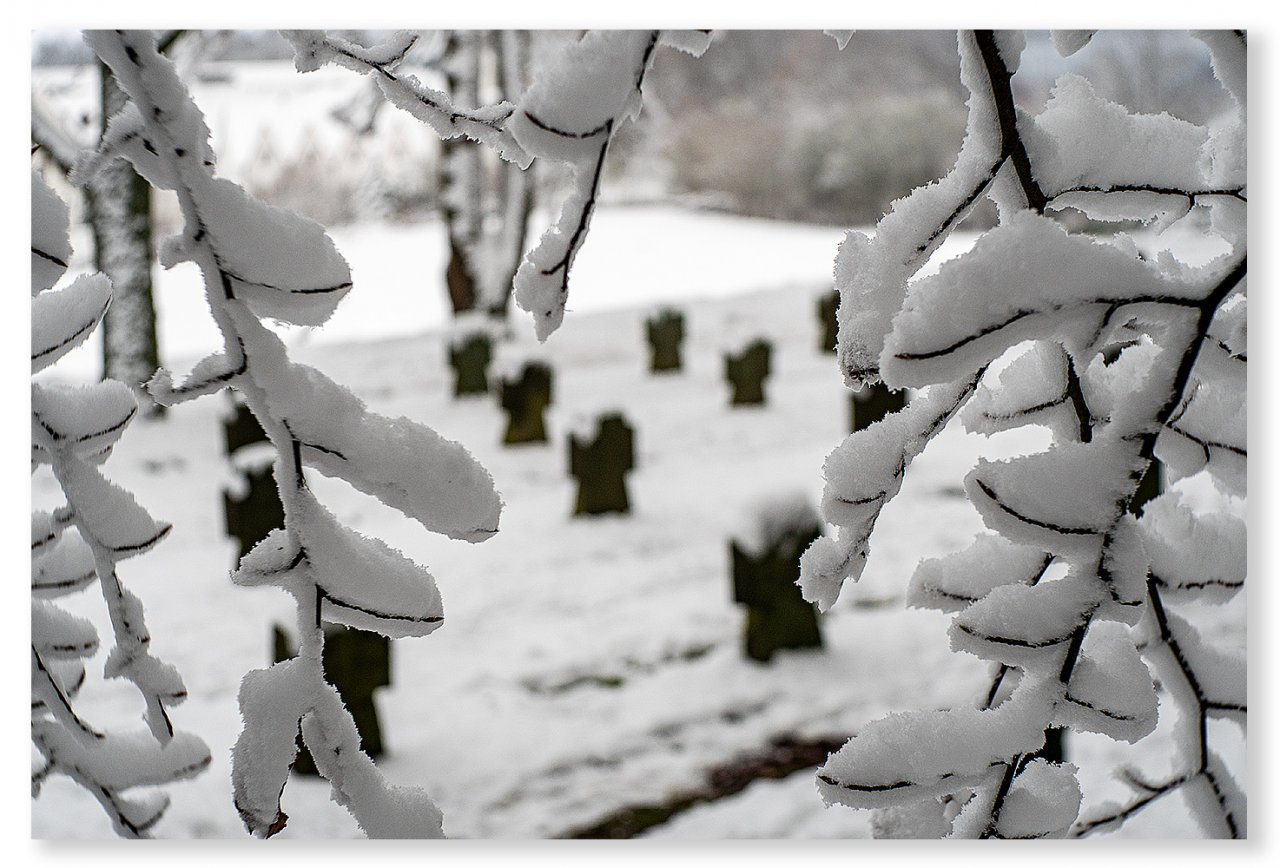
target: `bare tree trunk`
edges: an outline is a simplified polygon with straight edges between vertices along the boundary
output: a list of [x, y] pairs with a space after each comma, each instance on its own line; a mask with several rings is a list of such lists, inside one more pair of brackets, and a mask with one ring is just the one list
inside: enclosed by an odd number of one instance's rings
[[[449, 252], [446, 281], [454, 314], [476, 308], [479, 299], [474, 254], [480, 233], [480, 153], [474, 144], [460, 137], [443, 141], [441, 182], [444, 218], [448, 234]], [[452, 31], [446, 44], [444, 69], [448, 91], [457, 104], [470, 108], [478, 105], [479, 53], [480, 35], [474, 31]]]
[[[498, 191], [499, 241], [495, 246], [492, 285], [487, 287], [486, 310], [494, 318], [505, 318], [513, 291], [514, 276], [519, 266], [525, 245], [528, 218], [533, 205], [534, 191], [534, 166], [522, 171], [516, 164], [502, 161], [498, 167], [499, 178]], [[497, 75], [502, 93], [507, 99], [516, 100], [522, 93], [528, 81], [527, 69], [529, 55], [530, 35], [528, 31], [509, 30], [497, 33]]]
[[[95, 267], [110, 276], [113, 287], [113, 301], [103, 321], [103, 377], [124, 381], [138, 393], [141, 412], [151, 416], [163, 414], [163, 408], [153, 402], [141, 387], [160, 366], [151, 273], [153, 248], [150, 213], [151, 207], [151, 188], [124, 159], [114, 159], [87, 186], [86, 193], [95, 248]], [[102, 121], [104, 131], [107, 120], [123, 106], [125, 98], [109, 69], [99, 62]]]

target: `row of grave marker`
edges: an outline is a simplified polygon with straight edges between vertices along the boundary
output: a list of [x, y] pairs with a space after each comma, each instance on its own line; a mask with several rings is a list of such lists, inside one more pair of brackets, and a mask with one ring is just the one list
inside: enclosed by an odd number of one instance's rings
[[[729, 542], [733, 600], [746, 608], [742, 651], [747, 658], [765, 663], [780, 649], [821, 649], [822, 639], [816, 607], [804, 601], [797, 585], [800, 555], [823, 531], [816, 514], [811, 521], [777, 528], [754, 554], [736, 539]], [[374, 759], [385, 752], [373, 695], [376, 688], [390, 685], [390, 640], [380, 634], [327, 623], [323, 665], [326, 677], [335, 686], [354, 717], [364, 751]], [[568, 439], [568, 470], [579, 482], [573, 515], [596, 515], [631, 511], [624, 477], [635, 465], [634, 430], [618, 412], [600, 416], [595, 437], [589, 441], [571, 433]], [[240, 467], [245, 495], [223, 494], [227, 533], [238, 540], [240, 558], [285, 519], [269, 463]], [[503, 444], [547, 442], [544, 410], [553, 402], [552, 369], [543, 363], [527, 362], [518, 380], [500, 380], [497, 400], [508, 415]], [[769, 373], [770, 345], [758, 339], [737, 355], [725, 355], [725, 375], [732, 386], [731, 405], [764, 403], [763, 382]], [[455, 396], [489, 392], [487, 372], [492, 347], [486, 335], [477, 334], [450, 349], [450, 363], [456, 372]], [[654, 374], [681, 370], [682, 314], [666, 309], [646, 323]], [[905, 406], [907, 394], [880, 386], [851, 394], [850, 430], [860, 430]], [[233, 417], [223, 422], [227, 457], [268, 437], [246, 406], [237, 400]], [[834, 351], [836, 294], [832, 293], [819, 300], [819, 316], [825, 327], [819, 349]], [[1163, 489], [1161, 468], [1153, 461], [1132, 504], [1135, 512]], [[272, 658], [278, 663], [296, 654], [286, 628], [273, 625]], [[316, 775], [314, 762], [300, 741], [295, 771]], [[1045, 756], [1060, 761], [1063, 752], [1060, 737], [1046, 745]]]
[[[509, 414], [503, 444], [547, 441], [543, 411], [552, 402], [551, 369], [541, 362], [525, 363], [519, 379], [500, 378], [498, 385], [499, 404]], [[771, 372], [772, 345], [759, 337], [737, 353], [724, 353], [725, 378], [730, 387], [730, 406], [766, 404], [764, 384]], [[448, 361], [454, 372], [454, 396], [459, 397], [489, 393], [488, 367], [492, 358], [492, 338], [484, 332], [474, 332], [449, 347]], [[650, 372], [657, 374], [677, 372], [682, 369], [682, 343], [684, 336], [684, 318], [681, 312], [668, 307], [646, 321], [646, 334], [650, 347]], [[880, 384], [850, 395], [850, 430], [858, 430], [905, 406], [905, 393], [892, 391]], [[833, 292], [819, 299], [818, 312], [823, 331], [819, 344], [821, 350], [835, 353], [837, 293]]]

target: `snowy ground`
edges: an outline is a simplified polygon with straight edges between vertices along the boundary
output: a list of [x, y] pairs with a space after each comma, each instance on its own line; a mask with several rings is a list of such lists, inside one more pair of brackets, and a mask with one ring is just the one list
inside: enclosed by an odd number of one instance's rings
[[[416, 335], [343, 344], [292, 336], [297, 359], [321, 368], [383, 413], [419, 419], [467, 445], [492, 472], [506, 503], [500, 534], [478, 546], [435, 537], [344, 484], [313, 475], [312, 486], [346, 524], [387, 541], [433, 569], [444, 597], [447, 620], [431, 637], [395, 642], [392, 686], [377, 695], [390, 754], [381, 764], [392, 781], [425, 785], [444, 811], [447, 834], [467, 838], [547, 837], [586, 825], [626, 805], [653, 802], [699, 785], [706, 769], [763, 746], [773, 735], [842, 735], [893, 710], [969, 702], [987, 678], [984, 664], [947, 651], [945, 616], [904, 608], [901, 591], [917, 560], [958, 548], [982, 526], [957, 487], [980, 449], [991, 456], [1038, 448], [1035, 432], [988, 441], [950, 430], [922, 455], [872, 538], [872, 564], [824, 621], [824, 652], [783, 654], [765, 667], [739, 654], [741, 611], [731, 602], [727, 539], [750, 524], [749, 505], [800, 490], [817, 503], [823, 458], [847, 432], [847, 398], [831, 355], [818, 352], [815, 300], [824, 290], [837, 231], [651, 209], [604, 209], [580, 258], [567, 324], [544, 347], [533, 343], [525, 314], [518, 314], [504, 357], [545, 356], [557, 370], [548, 446], [501, 447], [502, 414], [492, 397], [453, 401], [441, 333], [426, 312], [444, 293], [405, 288], [410, 270], [377, 271], [397, 233], [422, 232], [425, 260], [435, 239], [424, 227], [362, 227], [334, 234], [357, 275], [350, 301]], [[243, 837], [230, 797], [228, 751], [240, 728], [235, 692], [243, 672], [268, 664], [270, 624], [291, 617], [291, 601], [273, 590], [234, 588], [227, 579], [233, 544], [222, 535], [221, 489], [231, 478], [221, 451], [221, 396], [177, 407], [163, 423], [135, 423], [104, 469], [175, 530], [155, 551], [124, 564], [121, 576], [145, 601], [157, 655], [178, 665], [192, 696], [174, 712], [177, 725], [199, 733], [212, 748], [213, 766], [197, 779], [170, 787], [173, 805], [155, 832], [167, 838]], [[758, 782], [735, 797], [696, 808], [649, 832], [652, 838], [867, 838], [869, 815], [822, 805], [808, 771], [779, 782]], [[566, 430], [612, 406], [621, 408], [637, 429], [638, 461], [629, 483], [635, 511], [631, 516], [572, 520]], [[35, 838], [92, 839], [112, 837], [96, 802], [65, 779], [54, 779], [31, 810]], [[776, 342], [766, 408], [729, 409], [721, 347], [757, 333]], [[353, 837], [359, 830], [319, 781], [295, 778], [285, 791], [286, 838]], [[1116, 763], [1134, 758], [1154, 772], [1167, 762], [1168, 741], [1159, 733], [1135, 749], [1077, 736], [1068, 743], [1091, 803], [1115, 794], [1106, 778]], [[649, 376], [642, 320], [655, 301], [702, 295], [686, 305], [686, 370], [673, 376]], [[79, 702], [99, 725], [135, 726], [140, 708], [126, 687], [95, 679]], [[1133, 837], [1192, 837], [1198, 834], [1175, 796], [1140, 816], [1123, 833]], [[1244, 643], [1244, 599], [1229, 610], [1205, 615], [1218, 637]], [[628, 263], [615, 258], [637, 234], [665, 247], [664, 255]], [[1244, 741], [1228, 727], [1223, 749], [1233, 769], [1244, 766]], [[37, 508], [57, 496], [52, 479], [38, 473], [31, 484]], [[350, 335], [367, 339], [374, 324], [354, 315]], [[102, 623], [100, 604], [83, 594], [83, 609]], [[192, 287], [161, 285], [164, 302]]]

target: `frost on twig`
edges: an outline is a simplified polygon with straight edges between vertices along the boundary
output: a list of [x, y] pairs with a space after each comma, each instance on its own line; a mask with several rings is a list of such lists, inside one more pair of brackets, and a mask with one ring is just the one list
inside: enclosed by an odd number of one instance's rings
[[308, 71], [330, 62], [376, 76], [391, 102], [429, 124], [443, 139], [462, 134], [492, 148], [502, 157], [525, 167], [536, 157], [569, 164], [573, 177], [572, 188], [556, 220], [522, 262], [514, 280], [516, 304], [533, 315], [536, 336], [543, 341], [564, 321], [571, 265], [585, 240], [598, 196], [607, 151], [620, 125], [640, 113], [644, 81], [659, 43], [700, 56], [710, 42], [708, 32], [619, 30], [586, 32], [580, 41], [566, 46], [535, 73], [532, 84], [514, 103], [506, 101], [475, 109], [454, 107], [448, 95], [426, 88], [410, 76], [397, 76], [392, 68], [410, 46], [411, 35], [401, 33], [383, 45], [365, 49], [317, 31], [285, 33], [295, 46], [295, 64], [300, 71]]
[[[1163, 115], [1138, 115], [1099, 97], [1080, 76], [1063, 76], [1040, 116], [1017, 112], [1010, 86], [1024, 42], [1019, 34], [977, 31], [960, 35], [961, 76], [970, 94], [967, 136], [952, 173], [896, 202], [871, 237], [851, 231], [836, 257], [836, 282], [841, 294], [839, 360], [850, 386], [877, 381], [923, 390], [906, 408], [848, 439], [827, 458], [824, 515], [840, 529], [835, 539], [819, 539], [802, 558], [801, 588], [825, 609], [834, 603], [844, 580], [859, 577], [879, 510], [898, 490], [910, 459], [957, 413], [970, 430], [988, 434], [1036, 423], [1050, 428], [1054, 441], [1044, 452], [977, 464], [964, 479], [966, 493], [990, 530], [966, 550], [920, 564], [909, 588], [911, 604], [954, 613], [950, 633], [952, 648], [993, 662], [996, 674], [972, 708], [901, 713], [866, 726], [818, 772], [824, 799], [883, 811], [878, 826], [897, 835], [1036, 838], [1080, 835], [1113, 827], [1167, 793], [1181, 792], [1206, 836], [1245, 836], [1244, 793], [1209, 743], [1207, 718], [1245, 721], [1244, 660], [1213, 647], [1169, 607], [1185, 598], [1221, 603], [1245, 586], [1245, 523], [1231, 514], [1194, 512], [1172, 488], [1131, 515], [1137, 486], [1154, 458], [1164, 463], [1172, 481], [1205, 471], [1227, 501], [1246, 496], [1245, 386], [1246, 196], [1243, 36], [1208, 33], [1215, 70], [1231, 96], [1228, 117], [1210, 129]], [[1050, 727], [1070, 727], [1133, 743], [1153, 732], [1158, 714], [1150, 665], [1155, 668], [1178, 716], [1174, 775], [1155, 784], [1132, 771], [1133, 801], [1085, 808], [1073, 766], [1037, 758]], [[1137, 220], [1157, 232], [1173, 225], [1208, 226], [1227, 251], [1194, 267], [1167, 251], [1145, 259], [1129, 235], [1073, 236], [1051, 217], [1069, 205], [1102, 222]], [[926, 278], [915, 274], [983, 194], [995, 199], [1001, 220], [967, 251]], [[1083, 46], [1087, 32], [1054, 37], [1064, 54]]]
[[[261, 323], [263, 317], [307, 326], [324, 323], [352, 285], [347, 265], [319, 224], [251, 199], [240, 186], [215, 176], [204, 119], [168, 60], [157, 53], [150, 32], [96, 30], [85, 37], [98, 56], [113, 69], [130, 102], [111, 122], [101, 150], [76, 171], [82, 180], [111, 153], [127, 157], [154, 186], [176, 192], [183, 220], [181, 232], [165, 241], [160, 256], [166, 268], [188, 260], [201, 269], [212, 316], [223, 336], [224, 348], [196, 365], [179, 385], [163, 370], [148, 385], [158, 402], [175, 403], [230, 387], [239, 391], [275, 449], [274, 473], [285, 515], [284, 528], [269, 535], [242, 559], [232, 581], [244, 585], [275, 585], [296, 598], [299, 651], [296, 658], [247, 675], [239, 692], [244, 728], [232, 752], [234, 802], [249, 832], [264, 837], [280, 832], [287, 820], [279, 801], [293, 760], [298, 729], [337, 801], [347, 807], [368, 835], [383, 837], [439, 837], [442, 833], [441, 814], [423, 789], [392, 786], [360, 750], [354, 722], [321, 672], [324, 620], [398, 636], [423, 636], [440, 626], [444, 614], [434, 580], [426, 570], [388, 546], [343, 526], [309, 491], [304, 467], [340, 478], [418, 521], [425, 529], [476, 542], [496, 533], [501, 504], [490, 476], [463, 447], [406, 418], [389, 419], [369, 411], [359, 399], [317, 370], [290, 361], [282, 341]], [[391, 67], [395, 52], [350, 54], [353, 62]]]
[[[127, 385], [110, 379], [87, 387], [31, 384], [32, 470], [47, 465], [59, 483], [66, 503], [53, 511], [32, 514], [31, 615], [32, 741], [43, 765], [32, 775], [33, 796], [38, 795], [44, 780], [53, 773], [68, 775], [97, 799], [121, 837], [145, 837], [165, 811], [169, 799], [162, 793], [133, 794], [128, 791], [141, 786], [165, 784], [195, 775], [210, 764], [209, 750], [198, 737], [174, 729], [167, 709], [186, 698], [186, 687], [175, 668], [153, 656], [141, 601], [123, 586], [116, 568], [121, 561], [148, 551], [167, 535], [171, 525], [154, 520], [132, 495], [109, 481], [99, 469], [139, 408]], [[32, 176], [32, 374], [38, 373], [84, 342], [101, 321], [111, 298], [111, 282], [101, 274], [85, 275], [55, 290], [71, 253], [66, 207], [33, 169]], [[112, 642], [103, 674], [131, 682], [144, 700], [146, 729], [122, 733], [102, 731], [81, 716], [72, 703], [87, 676], [84, 662], [98, 651], [99, 639], [94, 625], [51, 602], [97, 583], [112, 625]]]

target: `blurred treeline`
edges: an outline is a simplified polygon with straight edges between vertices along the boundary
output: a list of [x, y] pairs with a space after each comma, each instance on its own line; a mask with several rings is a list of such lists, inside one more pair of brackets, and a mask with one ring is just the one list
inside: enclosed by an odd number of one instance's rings
[[[832, 37], [816, 30], [720, 30], [701, 59], [668, 49], [658, 55], [645, 86], [646, 100], [639, 120], [622, 128], [606, 166], [605, 201], [671, 201], [760, 217], [850, 225], [874, 223], [896, 198], [948, 171], [965, 135], [965, 106], [953, 31], [856, 31], [843, 51]], [[1202, 44], [1181, 31], [1116, 31], [1100, 33], [1087, 48], [1067, 60], [1057, 57], [1045, 32], [1032, 33], [1014, 86], [1023, 109], [1039, 112], [1057, 76], [1073, 69], [1087, 75], [1102, 95], [1139, 111], [1167, 111], [1200, 124], [1210, 120], [1223, 99]], [[246, 178], [254, 193], [333, 224], [374, 216], [407, 220], [435, 207], [438, 140], [424, 130], [421, 142], [396, 142], [395, 178], [389, 176], [373, 143], [330, 154], [311, 146], [281, 161], [268, 141], [253, 146], [264, 164]], [[227, 75], [233, 61], [289, 59], [288, 45], [272, 31], [219, 31], [200, 40], [205, 75]], [[87, 51], [73, 32], [35, 34], [33, 64], [87, 62]], [[427, 31], [415, 72], [432, 86], [440, 34]], [[540, 55], [577, 36], [575, 31], [540, 31], [533, 42], [533, 69]], [[539, 186], [549, 194], [565, 180], [556, 172], [539, 175]], [[345, 36], [364, 42], [376, 41], [384, 31], [344, 31]], [[993, 215], [981, 211], [971, 219], [986, 223]]]

